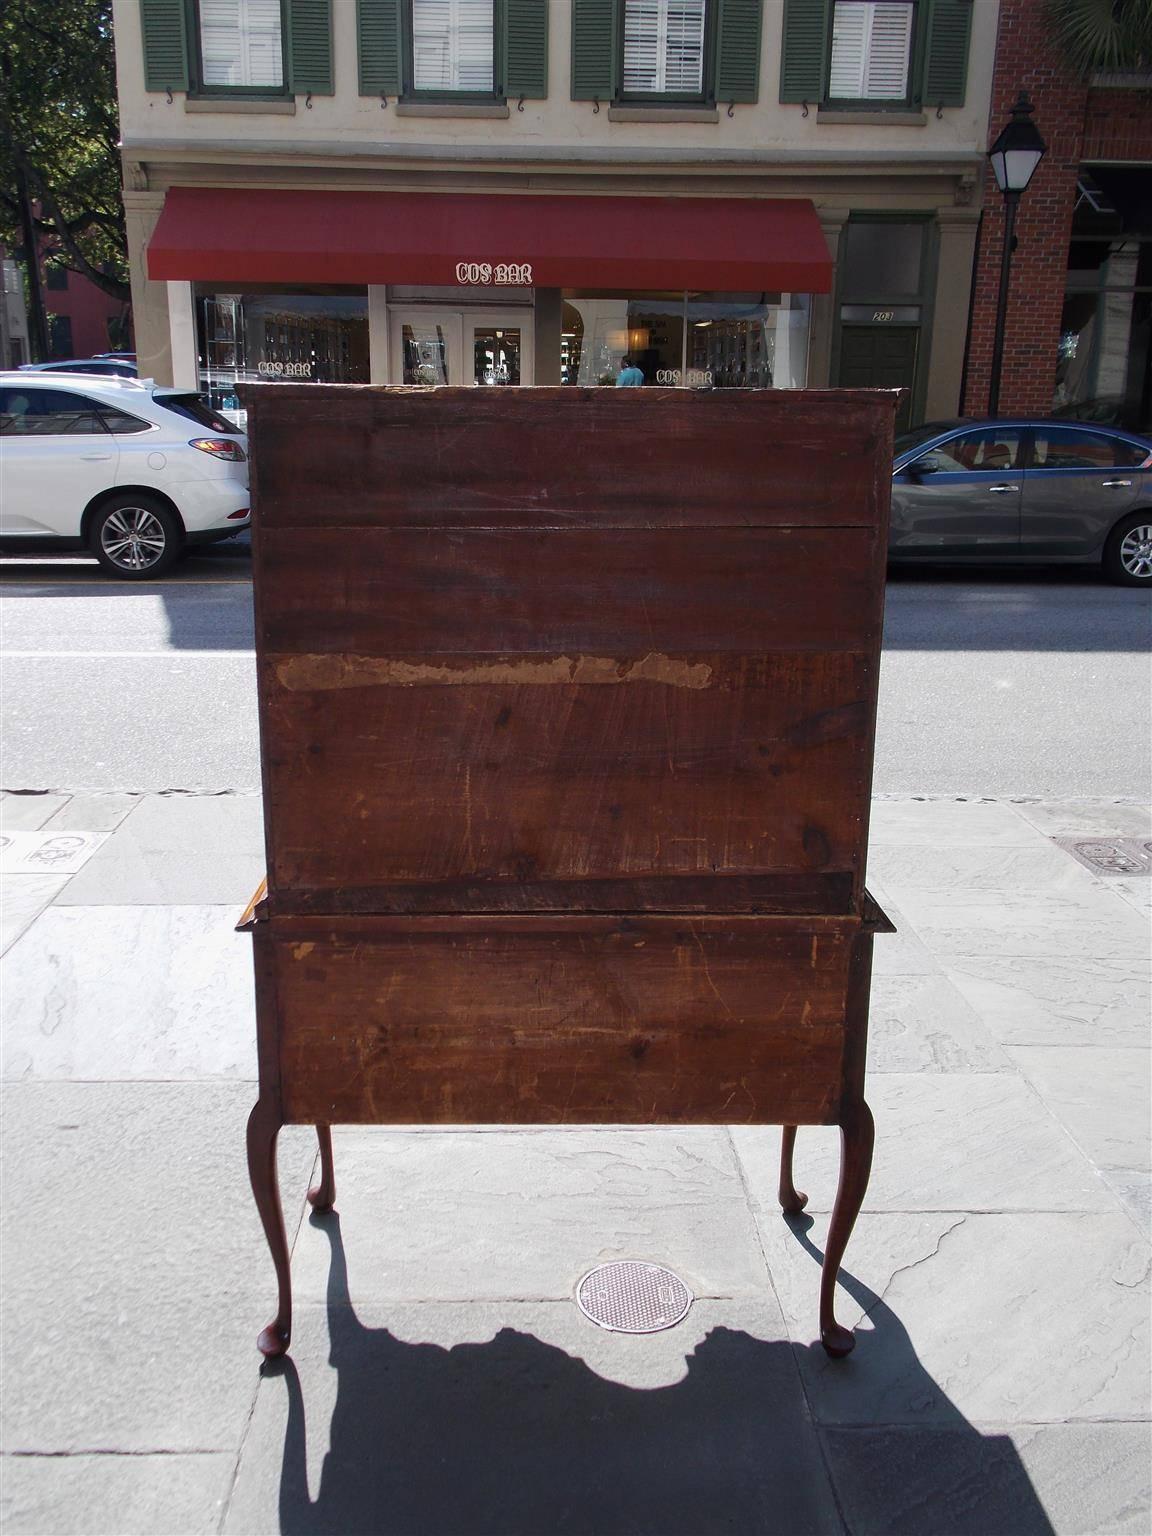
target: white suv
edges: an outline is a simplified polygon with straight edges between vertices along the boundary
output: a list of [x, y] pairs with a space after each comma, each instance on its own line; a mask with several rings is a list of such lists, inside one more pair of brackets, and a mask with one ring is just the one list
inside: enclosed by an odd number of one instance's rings
[[17, 540], [56, 538], [87, 544], [108, 573], [126, 579], [152, 579], [166, 572], [186, 544], [228, 538], [250, 525], [246, 436], [195, 393], [155, 386], [153, 381], [19, 371], [0, 374], [0, 536], [11, 548]]

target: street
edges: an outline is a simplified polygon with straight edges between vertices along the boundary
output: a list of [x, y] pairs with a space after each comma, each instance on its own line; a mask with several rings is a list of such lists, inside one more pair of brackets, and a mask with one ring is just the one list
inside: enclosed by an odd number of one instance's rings
[[[876, 794], [1147, 797], [1152, 771], [1148, 654], [1152, 640], [1146, 594], [1105, 585], [1090, 570], [941, 570], [894, 573], [889, 581], [874, 787]], [[250, 570], [247, 548], [227, 545], [195, 553], [166, 581], [141, 586], [109, 582], [83, 557], [5, 558], [0, 564], [4, 757], [1, 783], [8, 789], [253, 790], [259, 786]]]

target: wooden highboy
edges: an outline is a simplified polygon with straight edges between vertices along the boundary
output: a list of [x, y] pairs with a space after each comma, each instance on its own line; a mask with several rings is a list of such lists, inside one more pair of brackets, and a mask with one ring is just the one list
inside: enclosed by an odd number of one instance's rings
[[268, 884], [242, 923], [254, 937], [260, 1085], [247, 1136], [252, 1185], [277, 1270], [280, 1307], [259, 1341], [268, 1356], [286, 1351], [292, 1330], [289, 1256], [276, 1179], [275, 1146], [282, 1123], [317, 1124], [324, 1177], [309, 1198], [322, 1210], [333, 1202], [331, 1124], [779, 1123], [785, 1127], [780, 1196], [785, 1212], [804, 1206], [790, 1173], [796, 1125], [841, 1127], [842, 1175], [824, 1253], [819, 1330], [829, 1354], [847, 1354], [854, 1338], [833, 1316], [835, 1276], [867, 1184], [874, 1133], [863, 1082], [873, 934], [890, 926], [864, 889], [895, 393], [488, 388], [419, 390], [285, 385], [250, 390], [258, 673]]

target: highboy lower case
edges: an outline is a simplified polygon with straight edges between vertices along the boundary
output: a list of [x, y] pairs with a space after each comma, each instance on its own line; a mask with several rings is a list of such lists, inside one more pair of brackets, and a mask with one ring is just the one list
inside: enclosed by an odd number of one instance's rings
[[279, 1279], [279, 1310], [258, 1341], [268, 1356], [286, 1351], [292, 1330], [289, 1255], [276, 1180], [275, 1145], [282, 1123], [316, 1124], [324, 1174], [309, 1199], [322, 1210], [334, 1200], [331, 1124], [777, 1123], [785, 1126], [779, 1200], [786, 1212], [803, 1208], [790, 1171], [796, 1125], [840, 1125], [843, 1164], [820, 1285], [820, 1333], [830, 1354], [847, 1354], [854, 1339], [833, 1317], [834, 1280], [867, 1184], [874, 1135], [864, 1084], [872, 935], [890, 926], [863, 887], [884, 583], [894, 393], [539, 389], [409, 390], [303, 385], [250, 390], [258, 672], [268, 883], [242, 922], [254, 939], [261, 1088], [247, 1131], [251, 1181]]

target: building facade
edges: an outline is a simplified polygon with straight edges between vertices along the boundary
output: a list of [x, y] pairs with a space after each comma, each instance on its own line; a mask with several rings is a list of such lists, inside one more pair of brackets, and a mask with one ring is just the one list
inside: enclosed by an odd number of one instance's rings
[[[1114, 420], [1134, 430], [1152, 431], [1152, 74], [1077, 77], [1055, 45], [1037, 0], [1001, 0], [992, 103], [992, 133], [1006, 120], [1021, 90], [1027, 91], [1048, 150], [1019, 206], [1007, 317], [1000, 406], [1003, 413], [1047, 414], [1051, 411]], [[968, 414], [983, 414], [987, 408], [1004, 226], [1003, 203], [988, 170], [973, 300], [965, 405]]]
[[898, 385], [907, 388], [905, 420], [954, 415], [960, 406], [972, 268], [979, 222], [998, 9], [994, 0], [115, 0], [117, 61], [136, 338], [142, 372], [183, 385], [209, 386], [223, 404], [237, 380], [262, 378], [428, 383], [617, 383], [626, 356], [647, 385], [749, 386]]

